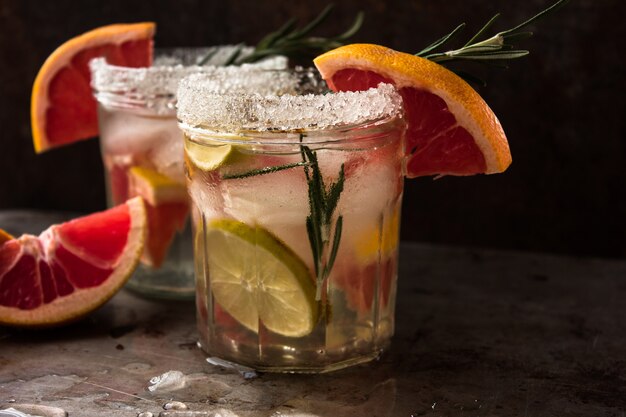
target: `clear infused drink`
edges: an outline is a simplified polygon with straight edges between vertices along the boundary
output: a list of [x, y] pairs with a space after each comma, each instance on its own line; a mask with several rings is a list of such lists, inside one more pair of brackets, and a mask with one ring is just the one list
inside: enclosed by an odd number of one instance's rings
[[[400, 216], [403, 182], [402, 162], [404, 125], [399, 97], [390, 85], [357, 93], [303, 95], [253, 94], [248, 86], [259, 84], [251, 79], [229, 91], [222, 83], [220, 89], [200, 75], [184, 79], [179, 90], [179, 120], [184, 133], [187, 183], [192, 202], [197, 290], [198, 323], [202, 348], [211, 356], [266, 371], [301, 372], [324, 372], [372, 360], [386, 348], [393, 333]], [[284, 81], [262, 82], [266, 86], [278, 86], [275, 91], [284, 90]], [[294, 93], [303, 88], [302, 82], [295, 82]]]
[[[101, 151], [105, 169], [108, 201], [110, 206], [121, 204], [131, 197], [140, 196], [144, 198], [148, 217], [148, 231], [141, 265], [127, 286], [145, 295], [163, 298], [193, 298], [195, 291], [193, 271], [191, 229], [189, 225], [189, 199], [185, 186], [182, 133], [178, 127], [175, 108], [178, 83], [187, 74], [202, 73], [219, 78], [221, 72], [227, 74], [264, 68], [280, 68], [286, 65], [285, 58], [279, 57], [259, 64], [240, 67], [220, 67], [239, 48], [226, 46], [202, 49], [179, 49], [164, 51], [151, 68], [133, 68], [110, 65], [102, 58], [91, 62], [93, 85], [98, 103]], [[211, 59], [201, 66], [193, 64], [207, 55]], [[245, 48], [242, 53], [250, 53], [252, 48]]]

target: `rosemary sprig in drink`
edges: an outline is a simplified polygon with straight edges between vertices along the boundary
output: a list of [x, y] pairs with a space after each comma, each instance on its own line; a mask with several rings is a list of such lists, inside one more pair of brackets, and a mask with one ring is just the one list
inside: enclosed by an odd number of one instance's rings
[[[344, 164], [341, 165], [337, 181], [326, 186], [318, 164], [317, 153], [304, 145], [300, 146], [302, 158], [305, 163], [304, 170], [308, 186], [308, 192], [310, 213], [306, 220], [306, 227], [314, 261], [316, 281], [316, 300], [321, 300], [321, 293], [324, 281], [329, 276], [335, 261], [341, 238], [343, 219], [342, 215], [338, 216], [333, 227], [333, 215], [343, 189], [345, 179]], [[300, 135], [301, 142], [304, 135]], [[333, 235], [331, 240], [331, 231]]]
[[[268, 57], [281, 55], [294, 59], [311, 59], [320, 54], [340, 46], [360, 29], [364, 16], [363, 12], [358, 12], [353, 23], [347, 30], [340, 34], [332, 37], [320, 37], [311, 35], [328, 17], [335, 5], [330, 4], [313, 20], [301, 28], [296, 26], [297, 22], [292, 18], [277, 30], [265, 36], [255, 47], [251, 54], [242, 56], [244, 45], [239, 44], [225, 62], [225, 65], [252, 63]], [[199, 64], [203, 65], [216, 53], [216, 49], [202, 59]]]
[[341, 165], [336, 181], [326, 185], [320, 170], [316, 152], [311, 150], [308, 146], [302, 144], [304, 135], [300, 133], [300, 151], [303, 161], [294, 163], [252, 170], [241, 173], [224, 175], [223, 179], [227, 180], [242, 179], [254, 176], [269, 174], [298, 167], [303, 167], [307, 183], [308, 192], [309, 212], [306, 221], [306, 228], [311, 248], [315, 271], [316, 285], [316, 301], [321, 300], [321, 293], [324, 281], [328, 278], [333, 267], [338, 251], [342, 232], [343, 216], [339, 215], [333, 224], [333, 216], [337, 207], [345, 182], [344, 164]]
[[[494, 23], [500, 14], [495, 15], [473, 36], [460, 48], [443, 52], [433, 52], [447, 44], [459, 33], [464, 29], [465, 23], [461, 24], [449, 33], [431, 44], [415, 55], [425, 58], [443, 65], [461, 61], [470, 61], [506, 68], [506, 61], [529, 55], [529, 50], [517, 49], [516, 42], [531, 37], [533, 32], [522, 30], [531, 24], [550, 13], [565, 5], [570, 0], [560, 0], [551, 6], [513, 28], [503, 31], [483, 40], [479, 40]], [[484, 81], [464, 72], [456, 71], [458, 75], [467, 80], [484, 85]]]

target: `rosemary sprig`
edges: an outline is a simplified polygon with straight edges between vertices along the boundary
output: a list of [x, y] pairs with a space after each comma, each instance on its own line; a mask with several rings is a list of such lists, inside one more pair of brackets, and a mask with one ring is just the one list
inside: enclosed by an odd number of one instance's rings
[[[301, 153], [304, 164], [304, 170], [308, 186], [309, 205], [310, 213], [306, 220], [306, 227], [314, 261], [316, 281], [316, 301], [321, 300], [321, 293], [324, 281], [330, 274], [338, 252], [341, 237], [343, 222], [343, 216], [339, 215], [333, 224], [333, 215], [343, 189], [345, 178], [344, 165], [342, 164], [336, 181], [326, 186], [318, 164], [317, 153], [304, 145], [300, 145]], [[304, 135], [300, 135], [301, 143]], [[331, 231], [333, 235], [331, 240]]]
[[227, 174], [223, 175], [223, 179], [242, 179], [250, 177], [259, 175], [263, 175], [273, 173], [284, 170], [307, 165], [307, 163], [303, 162], [294, 163], [276, 166], [266, 167], [235, 174]]
[[[267, 57], [281, 55], [293, 59], [311, 59], [320, 54], [343, 45], [344, 41], [356, 34], [362, 25], [364, 17], [363, 12], [358, 12], [351, 26], [341, 34], [326, 38], [311, 35], [321, 24], [325, 22], [334, 7], [334, 4], [328, 4], [317, 17], [301, 28], [296, 27], [296, 19], [290, 19], [277, 30], [268, 34], [258, 42], [252, 53], [246, 56], [242, 56], [243, 44], [238, 45], [226, 60], [225, 65], [249, 63], [255, 62]], [[200, 65], [205, 64], [212, 56], [208, 56], [200, 60]]]
[[223, 179], [229, 180], [246, 178], [259, 175], [264, 175], [298, 167], [303, 167], [308, 189], [309, 214], [306, 219], [306, 228], [311, 248], [315, 271], [316, 285], [316, 300], [320, 302], [322, 288], [332, 269], [337, 255], [341, 239], [343, 222], [343, 216], [339, 215], [333, 223], [333, 217], [343, 190], [345, 179], [344, 164], [341, 165], [336, 181], [326, 185], [320, 169], [316, 151], [311, 150], [308, 146], [302, 144], [304, 134], [300, 134], [300, 153], [303, 161], [293, 163], [252, 170], [241, 173], [223, 175]]
[[[465, 28], [465, 22], [458, 26], [451, 32], [434, 42], [415, 55], [425, 58], [444, 65], [455, 62], [464, 61], [471, 61], [498, 67], [505, 68], [508, 60], [520, 58], [529, 54], [529, 50], [517, 49], [516, 43], [533, 35], [531, 31], [522, 31], [526, 27], [566, 4], [570, 0], [559, 0], [551, 6], [512, 28], [498, 33], [486, 39], [479, 40], [496, 21], [500, 14], [495, 15], [473, 36], [460, 48], [441, 52], [434, 51], [447, 44], [459, 33]], [[484, 81], [465, 72], [455, 71], [459, 75], [469, 81], [485, 85]]]

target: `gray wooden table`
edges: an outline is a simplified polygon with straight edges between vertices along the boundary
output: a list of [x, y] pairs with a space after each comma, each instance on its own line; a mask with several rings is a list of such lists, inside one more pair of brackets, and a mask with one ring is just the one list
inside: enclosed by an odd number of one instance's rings
[[[136, 416], [143, 412], [159, 416], [324, 416], [626, 416], [626, 261], [586, 260], [535, 254], [458, 248], [406, 243], [401, 248], [397, 328], [390, 350], [377, 362], [331, 374], [317, 376], [264, 374], [247, 380], [238, 372], [209, 365], [196, 345], [193, 303], [149, 301], [123, 291], [84, 321], [59, 330], [31, 331], [0, 328], [0, 410], [11, 407], [28, 411], [30, 403], [63, 409], [71, 416]], [[149, 391], [150, 379], [171, 370], [180, 371], [185, 383], [166, 390]], [[164, 410], [164, 405], [179, 400], [189, 408], [185, 411]], [[8, 220], [16, 227], [15, 212], [0, 216], [0, 227], [6, 227]]]

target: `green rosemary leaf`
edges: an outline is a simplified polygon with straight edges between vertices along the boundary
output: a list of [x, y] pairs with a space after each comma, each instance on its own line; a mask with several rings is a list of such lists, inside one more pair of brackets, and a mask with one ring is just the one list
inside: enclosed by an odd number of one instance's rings
[[297, 39], [305, 36], [315, 29], [324, 22], [334, 7], [334, 4], [330, 3], [332, 4], [327, 5], [318, 16], [302, 28], [302, 29], [294, 31], [290, 34], [286, 36], [286, 39], [291, 40]]
[[528, 55], [530, 51], [524, 50], [515, 50], [511, 51], [499, 51], [486, 53], [474, 54], [463, 54], [457, 55], [454, 57], [458, 59], [479, 60], [506, 60], [519, 58]]
[[343, 33], [331, 39], [338, 41], [344, 41], [353, 36], [359, 31], [363, 23], [364, 19], [364, 13], [361, 11], [359, 11], [352, 25]]
[[224, 66], [226, 66], [233, 65], [241, 54], [242, 51], [244, 47], [244, 44], [238, 44], [233, 51], [228, 59], [225, 61]]
[[286, 22], [283, 26], [276, 31], [271, 33], [267, 35], [263, 38], [259, 42], [256, 47], [257, 50], [262, 50], [267, 49], [274, 45], [277, 40], [284, 37], [285, 35], [293, 30], [296, 24], [296, 20], [292, 18]]
[[500, 15], [498, 12], [467, 42], [464, 46], [464, 47], [468, 47], [469, 46], [481, 36], [492, 26], [495, 21]]
[[503, 35], [502, 36], [503, 39], [505, 43], [510, 43], [510, 44], [523, 40], [527, 39], [533, 36], [533, 32], [522, 32]]
[[229, 174], [223, 175], [223, 179], [228, 179], [226, 180], [235, 179], [241, 179], [259, 175], [263, 175], [272, 173], [301, 166], [305, 166], [308, 165], [304, 162], [299, 162], [277, 166], [267, 167], [262, 168], [248, 171], [243, 173], [233, 174]]
[[477, 45], [468, 47], [457, 50], [441, 53], [431, 54], [423, 57], [437, 62], [439, 57], [440, 61], [446, 60], [450, 60], [465, 55], [472, 55], [479, 54], [484, 52], [497, 51], [502, 49], [502, 45]]
[[544, 10], [534, 16], [511, 29], [499, 33], [503, 35], [515, 32], [527, 26], [553, 12], [557, 10], [569, 2], [569, 0], [560, 0], [556, 2], [556, 3]]
[[313, 201], [314, 201], [316, 209], [319, 210], [320, 220], [326, 211], [325, 188], [324, 181], [320, 171], [316, 153], [312, 151], [309, 147], [303, 146], [305, 152], [310, 166], [311, 166], [311, 177], [309, 187], [312, 192]]
[[328, 193], [326, 197], [327, 204], [326, 209], [326, 218], [331, 219], [334, 212], [337, 206], [339, 198], [343, 190], [345, 180], [344, 165], [342, 162], [337, 181], [331, 185]]
[[[307, 182], [310, 181], [310, 177], [309, 166], [307, 161], [306, 154], [304, 150], [304, 146], [300, 145], [300, 151], [301, 157], [303, 162], [306, 163], [304, 170], [307, 181]], [[299, 143], [302, 144], [303, 142], [304, 134], [300, 134], [299, 137]]]
[[418, 56], [423, 57], [430, 52], [445, 44], [450, 40], [460, 31], [465, 27], [465, 22], [456, 27], [453, 31], [441, 38], [431, 44], [425, 48], [421, 51], [415, 54]]
[[[325, 280], [329, 275], [336, 257], [339, 246], [343, 221], [340, 215], [335, 224], [332, 246], [329, 248], [332, 225], [332, 215], [338, 203], [339, 197], [343, 189], [343, 184], [345, 180], [344, 165], [341, 166], [337, 181], [331, 184], [329, 188], [325, 187], [324, 180], [319, 165], [316, 152], [302, 144], [304, 135], [300, 135], [300, 151], [307, 181], [310, 213], [306, 221], [306, 227], [315, 267], [316, 283], [316, 300], [321, 300], [321, 293]], [[330, 248], [329, 258], [325, 257]]]
[[317, 17], [300, 29], [296, 28], [295, 21], [291, 20], [286, 23], [278, 30], [267, 35], [257, 44], [253, 53], [237, 61], [238, 64], [255, 62], [269, 56], [280, 55], [290, 58], [312, 58], [321, 53], [325, 52], [343, 45], [344, 41], [355, 34], [361, 27], [363, 20], [363, 13], [359, 12], [351, 26], [340, 35], [328, 37], [319, 37], [311, 36], [311, 33], [321, 25], [328, 17], [333, 8], [332, 4], [325, 8]]
[[196, 64], [201, 66], [204, 65], [218, 52], [218, 48], [216, 47], [209, 51], [200, 61]]
[[[315, 260], [319, 259], [320, 255], [319, 251], [320, 243], [317, 239], [317, 235], [315, 229], [311, 216], [309, 215], [306, 220], [306, 225], [307, 233], [312, 252], [313, 259]], [[314, 262], [315, 272], [315, 277], [319, 276], [319, 266], [320, 266], [318, 262]]]
[[[516, 43], [530, 37], [533, 33], [529, 31], [521, 32], [519, 31], [532, 23], [565, 5], [570, 0], [558, 0], [556, 3], [512, 28], [498, 33], [484, 40], [479, 40], [492, 25], [499, 16], [499, 14], [494, 15], [480, 30], [459, 49], [441, 52], [434, 51], [448, 40], [444, 37], [438, 42], [432, 44], [416, 55], [445, 65], [458, 61], [472, 61], [480, 63], [494, 63], [520, 58], [529, 54], [528, 50], [516, 49]], [[465, 72], [466, 79], [470, 79]], [[457, 31], [457, 27], [451, 34]], [[499, 67], [505, 66], [495, 64]]]
[[343, 220], [343, 216], [339, 215], [335, 224], [334, 236], [332, 245], [331, 250], [328, 261], [325, 271], [325, 278], [329, 275], [331, 270], [333, 266], [338, 252], [342, 231]]

